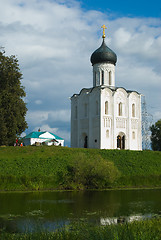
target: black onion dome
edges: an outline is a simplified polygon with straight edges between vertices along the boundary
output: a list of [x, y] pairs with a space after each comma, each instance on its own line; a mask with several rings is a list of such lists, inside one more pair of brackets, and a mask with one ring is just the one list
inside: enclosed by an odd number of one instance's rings
[[92, 65], [99, 63], [111, 63], [115, 65], [117, 61], [117, 55], [109, 48], [107, 46], [104, 40], [104, 38], [102, 44], [96, 51], [93, 52], [93, 53], [90, 60], [91, 60]]

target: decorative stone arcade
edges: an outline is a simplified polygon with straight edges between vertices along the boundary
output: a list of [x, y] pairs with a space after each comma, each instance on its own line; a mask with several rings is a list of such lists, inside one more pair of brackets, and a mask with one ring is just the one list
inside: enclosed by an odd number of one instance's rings
[[93, 87], [89, 88], [83, 88], [79, 94], [74, 94], [71, 98], [71, 147], [93, 148], [108, 149], [121, 149], [142, 150], [141, 119], [141, 94], [135, 91], [127, 90], [124, 87], [115, 87], [115, 68], [117, 60], [117, 55], [105, 44], [105, 25], [103, 25], [103, 40], [101, 46], [91, 54], [91, 61], [93, 68]]

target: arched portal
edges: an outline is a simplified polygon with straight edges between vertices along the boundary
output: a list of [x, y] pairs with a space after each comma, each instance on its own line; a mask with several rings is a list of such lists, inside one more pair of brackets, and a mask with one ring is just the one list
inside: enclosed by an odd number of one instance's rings
[[123, 133], [119, 133], [119, 135], [117, 137], [117, 148], [121, 149], [125, 149], [125, 135]]
[[86, 133], [82, 133], [81, 138], [81, 146], [84, 148], [88, 148], [88, 137]]
[[125, 135], [123, 135], [121, 141], [121, 149], [125, 149]]
[[85, 136], [84, 141], [84, 148], [88, 148], [88, 138], [89, 137]]

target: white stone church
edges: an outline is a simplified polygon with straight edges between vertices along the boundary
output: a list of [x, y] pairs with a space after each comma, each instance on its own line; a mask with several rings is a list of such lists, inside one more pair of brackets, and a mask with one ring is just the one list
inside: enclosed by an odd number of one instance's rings
[[141, 118], [141, 94], [135, 91], [129, 91], [122, 87], [115, 87], [115, 68], [117, 60], [116, 54], [109, 48], [107, 46], [105, 42], [105, 25], [103, 25], [103, 40], [102, 44], [91, 56], [91, 61], [93, 68], [93, 87], [89, 88], [83, 88], [79, 94], [74, 94], [71, 98], [71, 147], [80, 148], [114, 149], [119, 149], [142, 150]]

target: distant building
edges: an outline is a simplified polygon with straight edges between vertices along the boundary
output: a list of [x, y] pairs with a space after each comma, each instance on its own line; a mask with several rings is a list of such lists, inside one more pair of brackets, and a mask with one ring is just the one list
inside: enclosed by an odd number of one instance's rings
[[42, 144], [50, 146], [53, 145], [59, 146], [58, 145], [64, 146], [64, 139], [50, 132], [46, 131], [43, 132], [39, 131], [34, 131], [36, 132], [32, 132], [24, 137], [23, 140], [25, 146], [30, 145], [38, 145]]
[[[71, 147], [82, 148], [115, 149], [119, 149], [142, 150], [141, 118], [141, 94], [135, 91], [131, 91], [127, 90], [123, 87], [115, 87], [115, 67], [117, 60], [117, 55], [109, 48], [107, 46], [105, 42], [105, 34], [103, 30], [103, 40], [102, 44], [91, 56], [91, 61], [93, 68], [93, 87], [89, 88], [83, 88], [79, 94], [74, 94], [71, 98]], [[103, 26], [104, 30], [105, 26]]]

